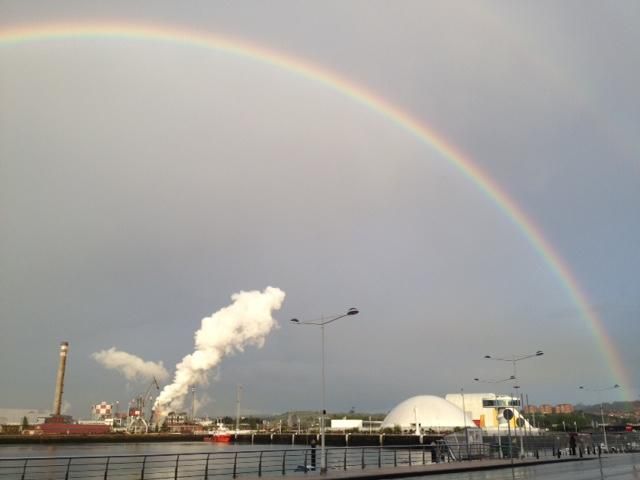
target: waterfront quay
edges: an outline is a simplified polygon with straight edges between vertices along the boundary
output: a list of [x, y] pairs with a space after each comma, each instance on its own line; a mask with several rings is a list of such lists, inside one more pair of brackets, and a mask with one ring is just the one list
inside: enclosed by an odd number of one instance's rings
[[[386, 447], [330, 447], [325, 450], [327, 470], [323, 475], [320, 471], [320, 451], [316, 448], [277, 448], [257, 449], [251, 446], [211, 445], [190, 443], [187, 451], [184, 446], [169, 444], [155, 450], [162, 453], [141, 453], [137, 454], [0, 457], [0, 480], [19, 480], [120, 479], [216, 479], [227, 480], [282, 476], [296, 476], [300, 478], [393, 478], [491, 470], [514, 467], [521, 469], [551, 463], [579, 462], [592, 460], [597, 463], [603, 459], [596, 456], [577, 456], [559, 455], [549, 450], [528, 454], [523, 458], [513, 460], [496, 457], [496, 452], [484, 444], [456, 450], [444, 445], [422, 445]], [[628, 454], [618, 454], [624, 458]]]
[[[104, 434], [80, 435], [0, 435], [0, 444], [45, 444], [68, 443], [136, 443], [203, 441], [207, 436], [206, 434], [180, 434], [153, 433], [149, 434]], [[420, 435], [376, 434], [342, 434], [332, 433], [325, 435], [326, 444], [330, 446], [382, 446], [428, 444], [442, 440], [443, 436], [439, 435]], [[319, 434], [303, 433], [231, 433], [232, 443], [243, 445], [310, 445], [313, 441], [320, 442]]]

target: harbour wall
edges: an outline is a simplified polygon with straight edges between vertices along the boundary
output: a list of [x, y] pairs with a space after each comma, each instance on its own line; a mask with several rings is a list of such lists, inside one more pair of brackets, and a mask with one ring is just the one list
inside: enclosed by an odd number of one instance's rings
[[[161, 442], [186, 442], [203, 441], [206, 435], [198, 434], [165, 434], [161, 433], [145, 434], [121, 434], [63, 435], [0, 435], [0, 444], [39, 444], [94, 443], [138, 443]], [[333, 433], [325, 435], [325, 444], [329, 447], [364, 446], [389, 446], [429, 444], [442, 438], [442, 436], [382, 434], [340, 434]], [[244, 445], [290, 445], [309, 446], [314, 439], [317, 445], [321, 444], [319, 434], [269, 433], [254, 433], [252, 434], [233, 434], [232, 443]]]

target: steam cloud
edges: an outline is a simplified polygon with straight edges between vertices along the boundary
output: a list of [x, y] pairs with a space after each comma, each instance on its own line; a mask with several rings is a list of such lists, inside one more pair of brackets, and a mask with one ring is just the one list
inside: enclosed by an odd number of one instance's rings
[[106, 368], [120, 371], [129, 380], [139, 379], [144, 380], [151, 380], [154, 376], [159, 382], [169, 378], [169, 373], [164, 367], [162, 362], [155, 363], [150, 361], [145, 361], [141, 358], [123, 351], [119, 351], [113, 347], [99, 352], [92, 353], [92, 357]]
[[207, 373], [219, 364], [225, 356], [241, 351], [248, 345], [263, 346], [266, 335], [277, 325], [272, 316], [272, 311], [280, 309], [285, 297], [285, 292], [277, 288], [268, 287], [263, 291], [242, 291], [231, 296], [232, 304], [203, 319], [200, 328], [195, 334], [195, 351], [184, 357], [176, 367], [173, 383], [166, 385], [156, 400], [154, 407], [157, 416], [161, 418], [170, 411], [181, 408], [191, 386], [198, 384], [207, 384]]

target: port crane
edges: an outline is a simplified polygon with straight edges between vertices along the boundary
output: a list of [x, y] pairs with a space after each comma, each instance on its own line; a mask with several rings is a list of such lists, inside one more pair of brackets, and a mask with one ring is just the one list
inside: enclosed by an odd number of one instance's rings
[[145, 419], [145, 408], [148, 404], [147, 401], [152, 399], [151, 393], [154, 386], [157, 392], [161, 390], [155, 375], [144, 393], [138, 396], [133, 400], [132, 405], [129, 410], [129, 424], [127, 428], [127, 433], [148, 433], [149, 427], [153, 414], [152, 410], [149, 415], [149, 420]]

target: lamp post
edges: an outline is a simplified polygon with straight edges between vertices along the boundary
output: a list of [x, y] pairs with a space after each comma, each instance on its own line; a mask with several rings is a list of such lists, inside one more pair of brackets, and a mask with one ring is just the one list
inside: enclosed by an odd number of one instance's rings
[[[497, 415], [496, 415], [498, 423], [497, 427], [498, 429], [498, 440], [499, 454], [499, 458], [503, 458], [500, 429], [500, 420], [501, 420], [499, 404], [498, 399], [498, 395], [493, 391], [494, 398], [494, 407], [497, 411]], [[513, 375], [509, 377], [504, 379], [492, 380], [485, 380], [477, 378], [474, 378], [474, 381], [481, 383], [497, 384], [506, 382], [515, 378]]]
[[[516, 354], [506, 357], [496, 357], [489, 355], [485, 355], [484, 358], [491, 360], [505, 362], [509, 362], [512, 364], [513, 372], [511, 377], [514, 381], [513, 387], [517, 393], [521, 386], [517, 384], [517, 362], [532, 358], [537, 357], [544, 355], [544, 353], [542, 350], [538, 350], [532, 354]], [[523, 426], [520, 426], [520, 432], [521, 454], [522, 456], [523, 444]], [[523, 423], [522, 421], [519, 423]]]
[[238, 384], [236, 387], [236, 435], [238, 435], [240, 430], [240, 417], [242, 389], [243, 389], [242, 385]]
[[602, 392], [615, 389], [620, 388], [620, 385], [616, 384], [608, 387], [600, 388], [590, 388], [583, 386], [579, 386], [579, 389], [593, 392], [597, 392], [599, 397], [600, 403], [600, 407], [601, 419], [603, 434], [604, 443], [606, 452], [608, 453], [608, 445], [605, 426], [603, 408]]
[[520, 386], [516, 384], [515, 380], [517, 380], [517, 362], [527, 359], [537, 357], [544, 355], [544, 351], [539, 350], [532, 354], [524, 354], [512, 355], [508, 357], [496, 357], [489, 355], [485, 355], [484, 358], [496, 361], [508, 362], [512, 363], [513, 373], [511, 378], [514, 380], [514, 388], [519, 390]]
[[357, 315], [360, 311], [356, 308], [349, 308], [346, 313], [337, 315], [327, 318], [321, 318], [320, 320], [312, 321], [303, 321], [293, 318], [290, 321], [298, 325], [304, 325], [319, 326], [321, 330], [322, 371], [322, 414], [320, 418], [320, 434], [321, 438], [320, 461], [320, 470], [322, 474], [326, 473], [325, 435], [326, 400], [325, 375], [325, 326], [347, 316]]
[[469, 437], [467, 425], [466, 420], [466, 410], [465, 403], [464, 390], [462, 387], [460, 390], [461, 392], [463, 412], [463, 418], [465, 434], [466, 449], [467, 455], [467, 461], [471, 460], [470, 456]]

